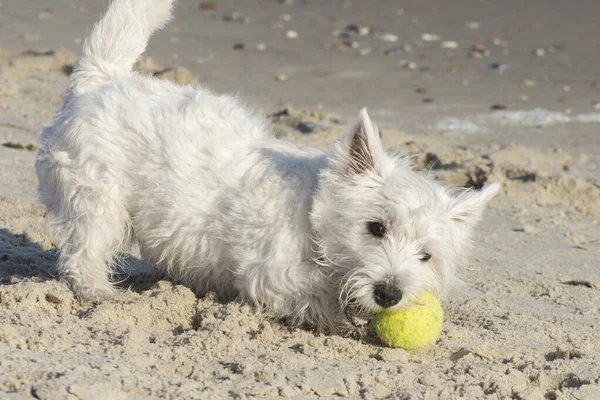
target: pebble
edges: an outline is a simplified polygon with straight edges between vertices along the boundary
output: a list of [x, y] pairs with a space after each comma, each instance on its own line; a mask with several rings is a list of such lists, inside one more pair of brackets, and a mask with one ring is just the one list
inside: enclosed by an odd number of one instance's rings
[[443, 43], [442, 41], [441, 47], [447, 49], [454, 49], [458, 48], [458, 42], [454, 41], [444, 41]]
[[425, 33], [421, 35], [421, 39], [426, 42], [429, 42], [438, 41], [442, 38], [439, 35], [435, 34], [427, 33]]
[[476, 58], [479, 58], [490, 55], [490, 51], [487, 49], [485, 45], [481, 44], [477, 44], [472, 47], [471, 55]]
[[541, 48], [536, 48], [535, 50], [534, 48], [533, 54], [538, 57], [542, 57], [545, 56], [545, 49]]
[[507, 64], [501, 63], [492, 63], [490, 66], [490, 68], [495, 70], [499, 73], [497, 74], [502, 74], [506, 71], [508, 67]]
[[600, 110], [600, 102], [593, 102], [592, 105], [592, 107], [596, 110]]
[[236, 43], [233, 45], [233, 49], [236, 50], [243, 50], [245, 48], [245, 44], [243, 43]]
[[497, 38], [493, 38], [492, 42], [495, 46], [502, 47], [507, 47], [508, 45], [509, 44], [505, 41], [501, 39]]
[[231, 21], [240, 22], [244, 24], [248, 24], [250, 22], [250, 18], [246, 16], [239, 12], [234, 12], [230, 15], [227, 15], [223, 17], [224, 22], [225, 21]]
[[265, 51], [267, 49], [267, 45], [264, 43], [260, 43], [256, 45], [256, 50], [261, 51]]
[[350, 24], [346, 26], [345, 30], [348, 32], [358, 33], [359, 31], [359, 26], [356, 24]]
[[371, 30], [368, 26], [360, 26], [358, 32], [358, 34], [362, 36], [366, 36], [370, 34]]
[[466, 23], [466, 27], [473, 30], [476, 30], [480, 28], [480, 23], [478, 22], [472, 21], [474, 22], [468, 22]]
[[298, 33], [294, 30], [290, 30], [286, 31], [286, 37], [290, 39], [294, 39], [298, 38]]
[[349, 48], [351, 48], [355, 49], [359, 47], [359, 43], [355, 41], [345, 40], [336, 44], [336, 48], [339, 50], [345, 50]]
[[216, 10], [217, 8], [217, 3], [216, 3], [213, 1], [202, 1], [204, 2], [200, 3], [200, 9], [203, 10]]
[[423, 103], [433, 103], [434, 101], [434, 99], [432, 98], [427, 97], [422, 99]]
[[216, 2], [201, 2], [199, 6], [200, 9], [203, 10], [214, 10], [218, 7]]
[[405, 67], [411, 70], [417, 70], [418, 68], [418, 64], [414, 62], [407, 62], [405, 65]]
[[490, 106], [491, 111], [492, 110], [506, 110], [508, 107], [506, 105], [500, 104], [494, 104]]
[[384, 55], [389, 56], [400, 56], [404, 54], [404, 52], [403, 48], [399, 47], [397, 47], [393, 48], [387, 49], [384, 51]]
[[534, 80], [526, 79], [527, 80], [523, 80], [522, 84], [527, 87], [533, 87], [537, 84], [536, 83]]
[[381, 40], [385, 42], [397, 42], [399, 38], [398, 37], [397, 35], [390, 33], [383, 32], [378, 32], [377, 34], [376, 32], [376, 37]]
[[568, 107], [569, 108], [565, 108], [563, 112], [567, 115], [571, 115], [573, 111], [572, 108]]
[[423, 88], [418, 88], [414, 91], [417, 93], [422, 94], [427, 94], [429, 93], [427, 89]]
[[282, 82], [287, 80], [288, 78], [289, 77], [285, 74], [278, 74], [275, 76], [275, 80], [278, 81]]
[[292, 18], [290, 14], [282, 14], [280, 17], [280, 19], [287, 22], [291, 21]]

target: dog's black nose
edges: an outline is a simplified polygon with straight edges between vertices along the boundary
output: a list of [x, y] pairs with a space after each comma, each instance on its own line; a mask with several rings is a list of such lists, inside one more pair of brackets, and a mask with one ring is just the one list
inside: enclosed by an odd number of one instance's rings
[[402, 298], [402, 291], [396, 286], [392, 284], [384, 282], [379, 282], [374, 287], [374, 299], [377, 304], [385, 308], [391, 307], [399, 303]]

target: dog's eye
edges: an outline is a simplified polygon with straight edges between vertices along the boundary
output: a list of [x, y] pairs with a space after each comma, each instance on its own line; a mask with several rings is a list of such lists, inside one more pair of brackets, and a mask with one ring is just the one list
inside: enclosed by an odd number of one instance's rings
[[377, 237], [383, 237], [385, 233], [385, 227], [382, 223], [378, 222], [369, 222], [368, 225], [369, 232], [373, 235]]
[[431, 254], [427, 253], [423, 253], [420, 257], [420, 261], [422, 262], [426, 262], [430, 260], [431, 256]]

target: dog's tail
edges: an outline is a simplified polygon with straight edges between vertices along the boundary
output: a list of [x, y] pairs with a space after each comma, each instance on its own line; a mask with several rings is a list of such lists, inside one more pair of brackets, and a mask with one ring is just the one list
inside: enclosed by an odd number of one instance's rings
[[125, 77], [131, 74], [132, 66], [143, 52], [152, 33], [166, 24], [171, 19], [173, 0], [113, 0], [107, 11], [101, 20], [94, 25], [81, 50], [69, 81], [70, 87], [75, 93], [82, 93], [92, 87], [97, 86], [105, 82]]

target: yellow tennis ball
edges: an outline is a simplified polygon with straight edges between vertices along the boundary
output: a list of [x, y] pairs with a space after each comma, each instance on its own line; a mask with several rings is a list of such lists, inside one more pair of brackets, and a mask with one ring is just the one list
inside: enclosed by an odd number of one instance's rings
[[375, 320], [375, 326], [378, 337], [387, 345], [391, 347], [399, 347], [411, 352], [416, 352], [424, 349], [432, 345], [441, 334], [443, 323], [443, 310], [436, 296], [432, 292], [424, 291], [415, 302], [404, 309], [396, 311], [390, 310], [383, 310], [377, 313]]

